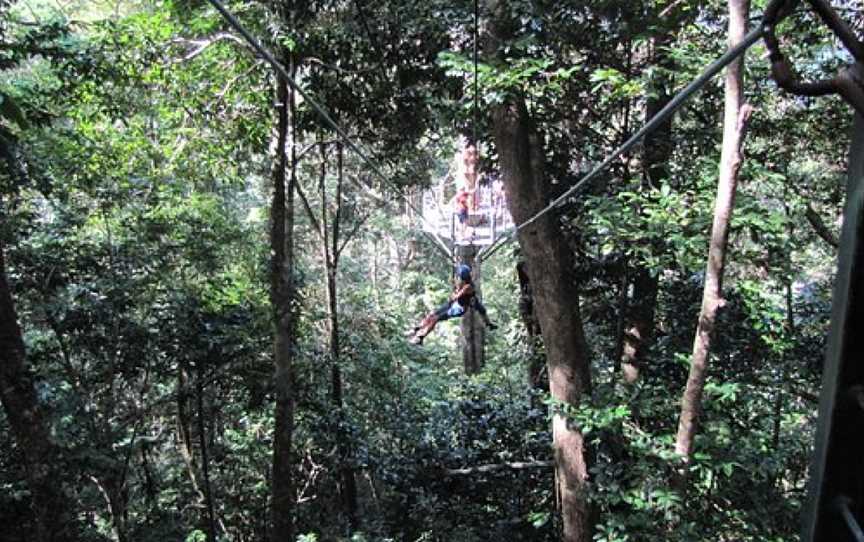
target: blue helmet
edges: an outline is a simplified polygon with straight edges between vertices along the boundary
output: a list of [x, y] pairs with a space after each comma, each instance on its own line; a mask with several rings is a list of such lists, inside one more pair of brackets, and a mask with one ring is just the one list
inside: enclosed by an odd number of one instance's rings
[[462, 280], [466, 282], [471, 282], [471, 274], [472, 270], [470, 266], [465, 264], [459, 264], [456, 269], [456, 275]]

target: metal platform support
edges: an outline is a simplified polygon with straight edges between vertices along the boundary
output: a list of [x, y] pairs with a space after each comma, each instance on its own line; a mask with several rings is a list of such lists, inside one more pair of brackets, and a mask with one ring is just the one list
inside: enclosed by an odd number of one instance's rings
[[442, 187], [434, 187], [423, 194], [423, 229], [451, 242], [454, 246], [463, 246], [484, 247], [490, 245], [499, 236], [514, 227], [503, 194], [488, 184], [479, 186], [475, 195], [475, 203], [469, 210], [468, 217], [464, 224], [458, 221], [451, 199]]
[[808, 503], [805, 511], [802, 542], [864, 541], [860, 523], [864, 515], [864, 440], [860, 434], [864, 424], [864, 320], [864, 118], [857, 114], [849, 157], [849, 173], [837, 273], [833, 295], [831, 325], [823, 377], [815, 451], [812, 464]]

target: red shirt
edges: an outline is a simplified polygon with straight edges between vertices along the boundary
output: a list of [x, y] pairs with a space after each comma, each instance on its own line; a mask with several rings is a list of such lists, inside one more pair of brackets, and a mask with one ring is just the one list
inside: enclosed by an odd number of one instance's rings
[[457, 193], [455, 201], [456, 206], [457, 210], [468, 209], [468, 201], [470, 194], [464, 190]]
[[474, 297], [475, 293], [472, 283], [463, 283], [457, 287], [451, 296], [451, 300], [456, 301], [464, 308], [467, 308], [470, 304], [472, 298]]

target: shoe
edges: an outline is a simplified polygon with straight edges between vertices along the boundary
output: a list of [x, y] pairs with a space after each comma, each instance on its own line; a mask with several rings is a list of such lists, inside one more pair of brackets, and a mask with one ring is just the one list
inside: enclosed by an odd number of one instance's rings
[[413, 337], [418, 332], [420, 328], [419, 326], [416, 326], [411, 329], [405, 332], [404, 335], [406, 337]]
[[410, 344], [416, 345], [418, 346], [422, 346], [423, 344], [424, 337], [422, 336], [414, 336], [409, 340]]
[[498, 327], [497, 325], [487, 321], [486, 326], [489, 331], [495, 331]]

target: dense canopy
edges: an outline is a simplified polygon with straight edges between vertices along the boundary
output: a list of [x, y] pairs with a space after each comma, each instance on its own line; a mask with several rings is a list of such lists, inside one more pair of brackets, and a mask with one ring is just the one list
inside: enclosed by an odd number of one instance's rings
[[[650, 0], [231, 1], [225, 6], [280, 64], [282, 76], [210, 2], [0, 0], [0, 522], [3, 541], [486, 541], [776, 541], [797, 539], [805, 508], [846, 195], [853, 108], [839, 96], [806, 97], [778, 89], [763, 41], [691, 97], [676, 113], [553, 208], [537, 214], [598, 166], [733, 43], [758, 25], [767, 2]], [[807, 80], [831, 79], [852, 57], [806, 2], [776, 26], [783, 52]], [[487, 222], [524, 224], [491, 253], [436, 235], [421, 218], [425, 200], [466, 240]], [[465, 306], [437, 322], [420, 346], [405, 339], [426, 314], [461, 300]], [[860, 2], [833, 2], [854, 34], [864, 26]], [[471, 264], [471, 273], [454, 284], [454, 264]], [[465, 163], [466, 142], [476, 140], [476, 157]]]

